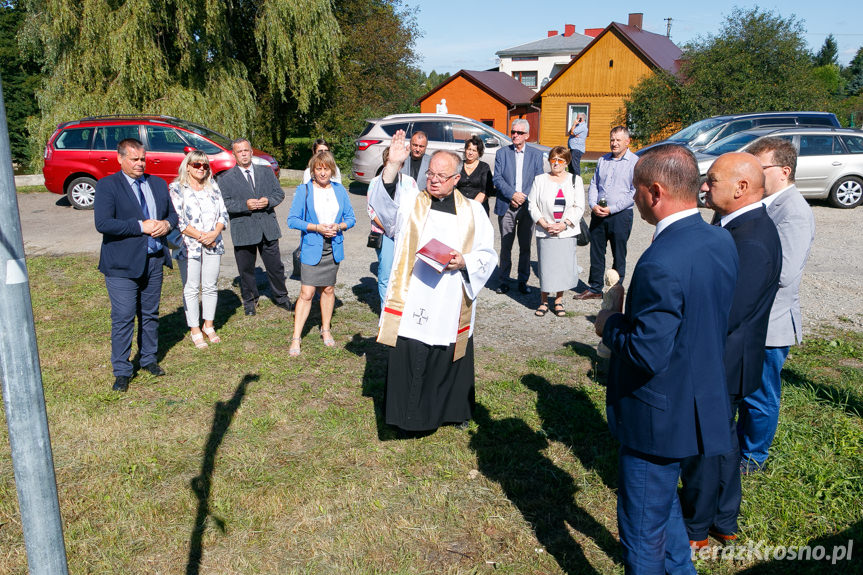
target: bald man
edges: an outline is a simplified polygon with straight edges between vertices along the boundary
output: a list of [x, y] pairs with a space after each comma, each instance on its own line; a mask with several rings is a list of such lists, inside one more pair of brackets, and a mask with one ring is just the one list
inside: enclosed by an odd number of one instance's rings
[[734, 240], [739, 260], [739, 272], [729, 316], [725, 355], [726, 379], [731, 407], [729, 425], [733, 439], [731, 451], [715, 456], [695, 456], [684, 459], [681, 465], [682, 488], [680, 492], [681, 505], [691, 547], [701, 548], [708, 545], [708, 534], [724, 543], [736, 539], [737, 523], [741, 500], [740, 453], [735, 426], [735, 416], [742, 399], [759, 388], [770, 312], [778, 288], [782, 262], [782, 251], [778, 232], [761, 201], [764, 194], [764, 174], [759, 160], [748, 153], [728, 153], [719, 157], [709, 169], [702, 191], [706, 192], [706, 204], [716, 212], [714, 223], [728, 230]]

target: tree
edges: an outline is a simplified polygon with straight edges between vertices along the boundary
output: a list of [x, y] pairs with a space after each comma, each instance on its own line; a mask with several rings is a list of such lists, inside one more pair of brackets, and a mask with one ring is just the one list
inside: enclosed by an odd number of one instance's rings
[[5, 2], [0, 5], [0, 77], [2, 77], [3, 90], [9, 134], [11, 156], [16, 163], [27, 164], [30, 158], [30, 149], [28, 141], [27, 118], [38, 113], [34, 95], [40, 82], [39, 67], [21, 57], [19, 51], [16, 38], [19, 30], [25, 19], [25, 12], [13, 2]]
[[822, 46], [814, 57], [813, 63], [816, 67], [832, 65], [839, 66], [838, 57], [838, 45], [833, 35], [829, 34], [826, 38]]
[[863, 47], [860, 47], [854, 57], [849, 64], [843, 71], [843, 75], [846, 80], [846, 91], [850, 97], [863, 94]]
[[234, 0], [228, 3], [205, 0], [140, 0], [136, 1], [74, 0], [25, 0], [28, 17], [20, 40], [25, 52], [41, 64], [46, 80], [36, 96], [42, 114], [29, 123], [32, 149], [40, 149], [57, 123], [88, 115], [139, 112], [180, 116], [232, 135], [244, 135], [279, 147], [286, 118], [266, 132], [260, 129], [276, 108], [287, 105], [290, 113], [309, 111], [319, 95], [322, 78], [338, 76], [338, 55], [342, 39], [330, 0]]
[[640, 139], [650, 139], [675, 125], [688, 124], [709, 116], [732, 113], [800, 109], [827, 109], [830, 101], [828, 90], [813, 72], [812, 59], [807, 49], [802, 26], [793, 16], [788, 19], [757, 9], [749, 10], [735, 9], [726, 19], [718, 35], [686, 45], [678, 77], [669, 77], [659, 83], [649, 77], [640, 82], [625, 101], [627, 120]]

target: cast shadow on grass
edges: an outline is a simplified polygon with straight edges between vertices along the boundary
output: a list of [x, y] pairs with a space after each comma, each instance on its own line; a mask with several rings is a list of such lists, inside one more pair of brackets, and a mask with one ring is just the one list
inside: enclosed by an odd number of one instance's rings
[[[771, 553], [764, 561], [744, 570], [738, 572], [738, 575], [784, 575], [791, 573], [798, 575], [834, 575], [838, 573], [851, 575], [863, 573], [863, 564], [859, 557], [860, 550], [855, 548], [863, 543], [863, 521], [858, 521], [843, 531], [834, 535], [811, 540], [806, 545], [811, 551], [796, 549], [794, 554], [809, 558], [790, 561], [787, 554], [784, 559], [778, 559]], [[819, 553], [822, 557], [819, 561], [810, 557], [819, 557]], [[854, 560], [855, 552], [858, 557]], [[824, 550], [817, 550], [818, 546]]]
[[360, 278], [359, 283], [352, 286], [352, 292], [359, 302], [368, 306], [371, 311], [379, 315], [381, 311], [380, 304], [380, 300], [377, 283], [376, 274], [378, 265], [377, 261], [373, 261], [370, 265], [370, 271], [373, 275], [372, 277], [366, 276]]
[[608, 488], [617, 489], [617, 443], [610, 434], [607, 424], [586, 392], [582, 389], [561, 384], [553, 385], [546, 379], [534, 374], [527, 374], [520, 379], [524, 386], [536, 392], [537, 396], [536, 406], [542, 428], [549, 440], [557, 441], [566, 445], [579, 460], [584, 468], [596, 472]]
[[198, 501], [198, 505], [190, 539], [189, 552], [185, 575], [197, 575], [200, 571], [203, 550], [202, 541], [206, 530], [208, 517], [212, 520], [216, 527], [223, 533], [225, 532], [225, 523], [223, 519], [215, 515], [211, 514], [209, 502], [215, 463], [218, 451], [231, 424], [233, 418], [245, 397], [247, 387], [250, 383], [259, 380], [259, 375], [246, 374], [235, 390], [231, 399], [226, 402], [220, 401], [215, 404], [211, 430], [207, 440], [202, 461], [200, 474], [190, 481], [190, 487]]
[[[569, 347], [575, 354], [589, 360], [591, 366], [587, 373], [588, 378], [592, 381], [600, 385], [605, 386], [607, 382], [608, 364], [608, 360], [598, 357], [595, 345], [591, 345], [577, 341], [571, 341], [564, 344], [565, 347]], [[588, 320], [592, 323], [595, 316], [586, 316]], [[598, 336], [595, 343], [599, 342]]]
[[589, 513], [574, 502], [576, 487], [572, 477], [549, 460], [543, 453], [549, 444], [544, 434], [533, 430], [523, 420], [516, 418], [493, 419], [485, 406], [477, 402], [474, 413], [477, 430], [471, 432], [470, 448], [476, 452], [478, 469], [487, 478], [500, 484], [506, 497], [515, 505], [533, 529], [539, 542], [557, 562], [563, 572], [570, 575], [593, 574], [598, 573], [590, 563], [580, 545], [569, 533], [570, 528], [589, 538], [609, 557], [620, 563], [618, 546], [613, 535]]
[[[160, 362], [174, 346], [182, 342], [188, 337], [189, 331], [183, 306], [181, 301], [180, 306], [170, 313], [159, 317], [159, 348], [157, 358]], [[218, 332], [241, 307], [241, 300], [234, 291], [229, 289], [219, 289], [218, 294], [218, 303], [214, 320], [214, 327]], [[163, 305], [170, 302], [162, 300]], [[140, 341], [138, 348], [140, 350]]]
[[802, 389], [810, 390], [820, 399], [826, 403], [839, 409], [844, 410], [847, 414], [858, 417], [863, 417], [863, 398], [848, 389], [843, 389], [815, 382], [801, 374], [792, 368], [790, 369], [786, 367], [782, 371], [782, 379], [789, 384]]
[[362, 381], [362, 395], [372, 399], [374, 415], [375, 415], [378, 439], [382, 441], [397, 439], [397, 431], [385, 423], [384, 406], [385, 387], [388, 353], [390, 348], [376, 342], [376, 337], [363, 337], [357, 332], [345, 346], [346, 350], [360, 357], [364, 356], [366, 360]]

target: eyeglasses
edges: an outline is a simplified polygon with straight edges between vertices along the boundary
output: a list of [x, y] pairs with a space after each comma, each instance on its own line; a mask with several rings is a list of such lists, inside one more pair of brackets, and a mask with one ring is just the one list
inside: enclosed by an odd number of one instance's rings
[[762, 165], [762, 170], [765, 170], [774, 167], [779, 167], [781, 168], [785, 166], [777, 164], [776, 164], [773, 164], [769, 165]]
[[436, 180], [442, 183], [454, 178], [457, 174], [448, 175], [440, 174], [433, 172], [430, 170], [425, 172], [428, 181]]
[[209, 165], [208, 163], [198, 162], [190, 162], [189, 164], [192, 168], [199, 169], [209, 170]]
[[511, 135], [525, 135], [529, 132], [516, 130], [511, 130]]
[[564, 159], [558, 158], [554, 158], [549, 160], [550, 165], [551, 164], [559, 164], [566, 165], [567, 163]]

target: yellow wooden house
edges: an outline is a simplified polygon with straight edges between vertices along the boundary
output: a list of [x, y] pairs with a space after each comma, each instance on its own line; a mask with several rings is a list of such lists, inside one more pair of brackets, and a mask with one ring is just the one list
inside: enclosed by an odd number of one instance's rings
[[642, 14], [630, 14], [628, 25], [614, 22], [599, 33], [591, 43], [536, 94], [533, 101], [541, 104], [539, 144], [548, 146], [567, 145], [568, 129], [579, 111], [586, 114], [588, 126], [585, 158], [596, 158], [609, 151], [609, 131], [624, 115], [624, 100], [643, 77], [661, 68], [675, 75], [683, 52], [666, 36], [641, 30]]

